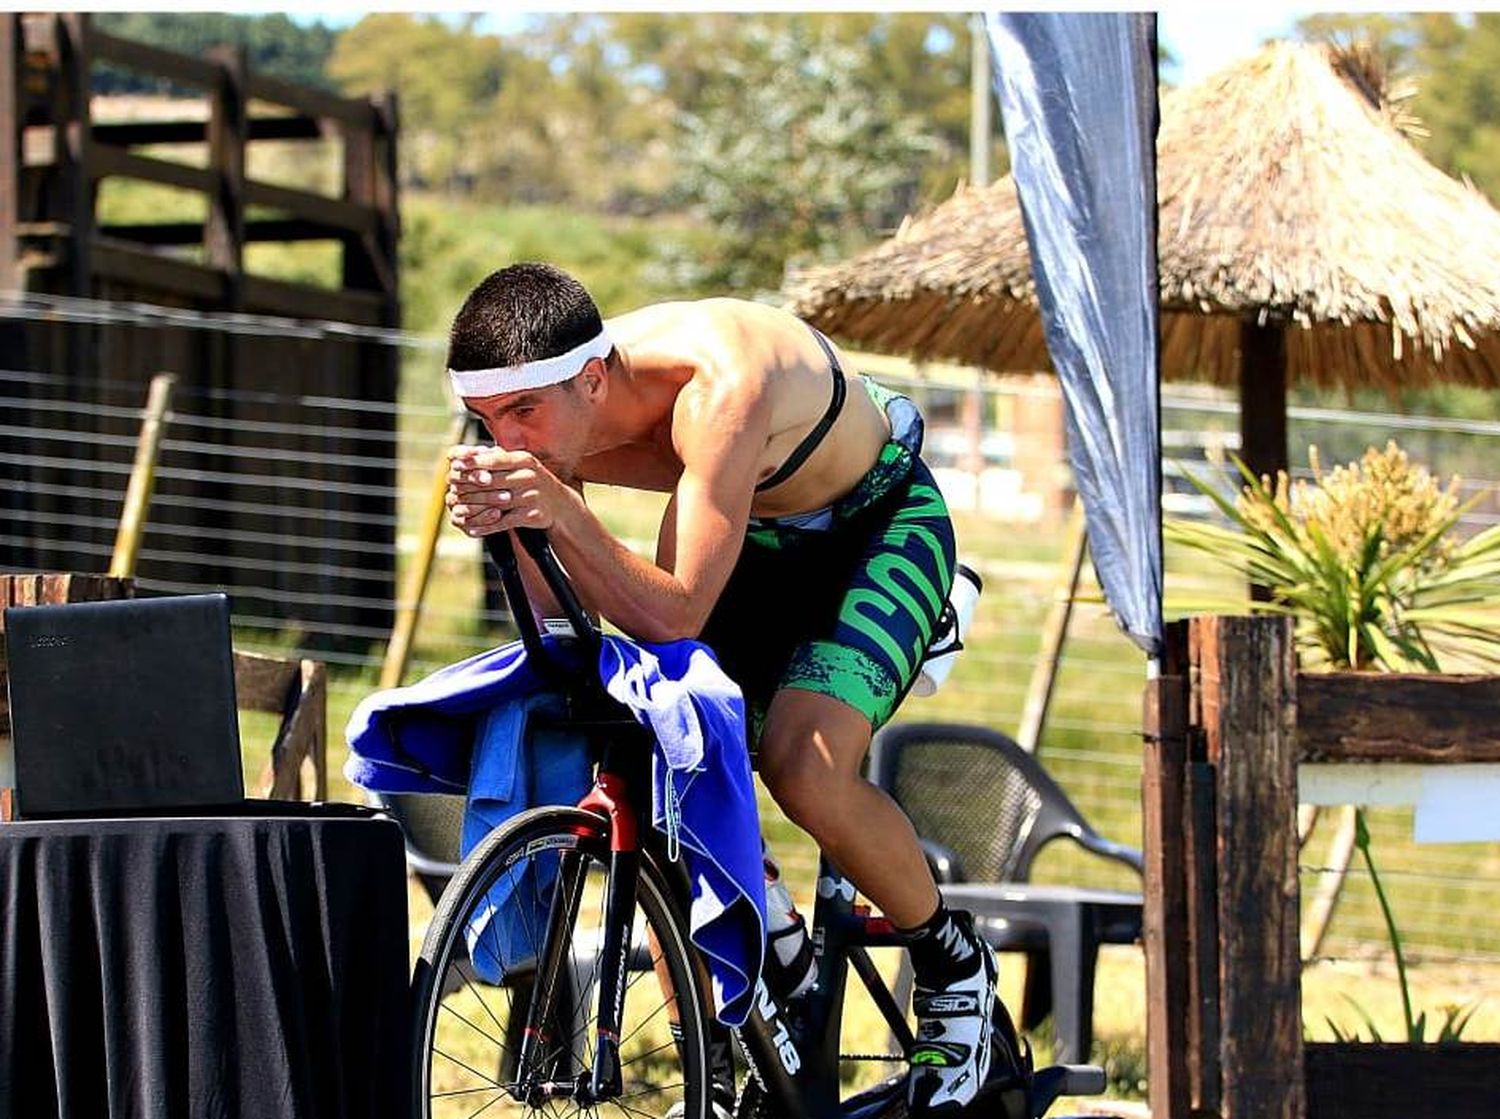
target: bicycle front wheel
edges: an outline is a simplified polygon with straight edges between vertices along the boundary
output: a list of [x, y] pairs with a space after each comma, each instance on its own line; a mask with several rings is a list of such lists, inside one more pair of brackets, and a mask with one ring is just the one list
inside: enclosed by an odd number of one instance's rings
[[551, 807], [526, 811], [490, 834], [467, 858], [439, 901], [418, 962], [414, 986], [416, 1117], [429, 1118], [601, 1115], [708, 1118], [707, 1001], [687, 939], [687, 925], [660, 864], [647, 855], [640, 862], [619, 1036], [623, 1084], [618, 1093], [596, 1100], [590, 1091], [604, 940], [605, 886], [609, 857], [608, 828], [601, 816], [573, 808]]

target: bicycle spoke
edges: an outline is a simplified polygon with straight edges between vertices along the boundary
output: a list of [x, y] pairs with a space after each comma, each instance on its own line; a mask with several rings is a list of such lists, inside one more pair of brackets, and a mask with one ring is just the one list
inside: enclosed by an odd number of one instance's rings
[[503, 1094], [495, 1096], [497, 1097], [468, 1115], [465, 1119], [473, 1119], [487, 1110], [503, 1098]]
[[676, 1040], [669, 1038], [669, 1040], [660, 1045], [655, 1048], [632, 1057], [631, 1059], [622, 1063], [622, 1068], [647, 1060], [652, 1056], [676, 1045]]
[[[570, 949], [566, 966], [571, 983], [568, 1008], [574, 1020], [567, 1022], [555, 1021], [553, 1025], [558, 1034], [558, 1049], [548, 1055], [549, 1061], [561, 1053], [579, 1056], [579, 1064], [585, 1068], [590, 1066], [592, 1058], [588, 1042], [589, 1035], [587, 1006], [583, 1004], [587, 992], [593, 988], [581, 986], [575, 955]], [[570, 948], [576, 943], [577, 926], [589, 875], [590, 856], [582, 855], [583, 861], [579, 867], [579, 900], [573, 914], [569, 935], [566, 942]], [[533, 875], [533, 887], [538, 909], [544, 908], [545, 899], [541, 896], [540, 875]], [[563, 889], [560, 867], [553, 890]], [[597, 958], [596, 967], [591, 974], [591, 982], [597, 979]], [[540, 959], [537, 973], [542, 972]], [[574, 1025], [580, 1019], [582, 1024]]]
[[504, 1026], [491, 1010], [487, 1001], [472, 979], [464, 975], [464, 983], [476, 1002], [478, 1002], [502, 1033], [504, 1032]]
[[[439, 1007], [443, 1011], [462, 1022], [473, 1031], [497, 1047], [502, 1055], [507, 1052], [507, 1045], [491, 1035], [453, 1008], [446, 1001]], [[479, 993], [475, 992], [477, 998]]]
[[505, 1093], [505, 1089], [497, 1087], [489, 1087], [466, 1089], [435, 1093], [429, 1097], [434, 1100], [455, 1098], [461, 1096], [470, 1095], [480, 1092], [497, 1092]]
[[[598, 986], [602, 952], [596, 949], [592, 954], [592, 962], [589, 968], [587, 985], [583, 984], [579, 975], [576, 954], [570, 954], [570, 964], [574, 981], [574, 990], [582, 1005], [574, 1009], [581, 1010], [582, 1025], [574, 1032], [574, 1038], [580, 1041], [584, 1067], [593, 1067], [594, 1049], [589, 1022], [595, 1018], [588, 1011]], [[600, 922], [596, 927], [596, 934], [602, 930], [603, 913], [601, 909]]]
[[673, 1083], [675, 1084], [654, 1085], [637, 1092], [621, 1096], [618, 1100], [626, 1100], [639, 1098], [646, 1095], [657, 1094], [687, 1087], [685, 1082]]
[[466, 1063], [434, 1046], [432, 1052], [469, 1072], [485, 1081], [489, 1085], [498, 1090], [503, 1090], [502, 1086], [486, 1074], [475, 1069]]
[[620, 1044], [622, 1051], [625, 1044], [658, 1015], [669, 1006], [669, 1000], [665, 1000], [649, 1015], [632, 1029], [629, 1035], [621, 1039]]
[[628, 1115], [644, 1116], [647, 1119], [657, 1119], [657, 1117], [646, 1111], [639, 1108], [630, 1107], [624, 1104], [619, 1100], [603, 1101]]

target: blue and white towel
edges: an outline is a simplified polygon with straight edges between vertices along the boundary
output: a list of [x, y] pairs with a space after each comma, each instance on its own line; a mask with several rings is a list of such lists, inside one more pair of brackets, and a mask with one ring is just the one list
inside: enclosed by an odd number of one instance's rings
[[[653, 761], [653, 824], [667, 836], [670, 853], [683, 852], [692, 887], [691, 938], [707, 960], [720, 1021], [741, 1025], [749, 1011], [765, 947], [765, 904], [758, 815], [746, 744], [743, 701], [739, 688], [723, 673], [707, 647], [698, 642], [638, 643], [605, 634], [597, 666], [604, 687], [650, 729], [656, 746]], [[358, 705], [345, 731], [352, 751], [344, 768], [347, 778], [363, 787], [384, 793], [470, 792], [465, 845], [488, 832], [488, 823], [526, 807], [535, 785], [518, 782], [514, 751], [524, 740], [525, 701], [546, 693], [548, 684], [528, 662], [523, 645], [515, 642], [443, 668], [412, 685], [374, 693]], [[484, 788], [470, 787], [471, 769]]]

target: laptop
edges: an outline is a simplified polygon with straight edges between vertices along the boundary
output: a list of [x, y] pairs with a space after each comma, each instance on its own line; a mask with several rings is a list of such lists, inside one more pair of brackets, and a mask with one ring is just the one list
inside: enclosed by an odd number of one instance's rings
[[28, 819], [112, 815], [181, 815], [184, 810], [238, 806], [244, 801], [228, 596], [218, 593], [5, 609], [16, 817]]

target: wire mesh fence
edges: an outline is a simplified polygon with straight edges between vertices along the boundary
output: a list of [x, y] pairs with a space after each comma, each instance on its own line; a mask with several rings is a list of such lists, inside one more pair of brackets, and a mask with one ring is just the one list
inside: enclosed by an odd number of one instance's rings
[[[309, 651], [331, 665], [330, 708], [336, 772], [343, 717], [374, 685], [401, 599], [400, 577], [422, 545], [418, 529], [453, 417], [438, 375], [440, 341], [388, 331], [363, 331], [361, 345], [387, 347], [398, 355], [406, 381], [395, 401], [301, 389], [244, 387], [256, 381], [180, 387], [173, 401], [136, 575], [142, 594], [227, 590], [233, 603], [237, 645], [262, 652]], [[108, 566], [145, 397], [140, 381], [100, 374], [85, 380], [46, 368], [0, 368], [0, 467], [32, 472], [30, 501], [3, 504], [0, 549], [28, 549], [38, 567], [99, 572]], [[972, 721], [1014, 733], [1021, 717], [1045, 619], [1058, 597], [1064, 534], [1059, 518], [1043, 514], [1025, 524], [998, 520], [979, 507], [956, 511], [961, 556], [984, 577], [985, 587], [963, 657], [937, 696], [907, 701], [900, 718]], [[1101, 832], [1121, 841], [1139, 842], [1142, 657], [1113, 627], [1086, 572], [1040, 749], [1044, 762]], [[1500, 927], [1491, 918], [1491, 896], [1500, 881], [1500, 844], [1417, 846], [1408, 809], [1378, 809], [1370, 813], [1377, 854], [1409, 952], [1420, 959], [1500, 963]], [[1484, 472], [1500, 460], [1500, 422], [1319, 407], [1291, 410], [1291, 447], [1318, 443], [1325, 463], [1347, 460], [1393, 435], [1435, 473], [1461, 472], [1466, 492], [1482, 498], [1464, 522], [1472, 530], [1500, 518], [1495, 484]], [[449, 529], [441, 536], [407, 679], [509, 638], [503, 612], [486, 609], [479, 546]], [[265, 338], [294, 332], [307, 345], [344, 334], [345, 327], [28, 296], [0, 303], [0, 318]], [[1163, 400], [1168, 506], [1184, 516], [1204, 513], [1180, 472], [1211, 473], [1204, 451], [1234, 445], [1234, 401], [1209, 390], [1169, 387]], [[1384, 951], [1385, 932], [1366, 873], [1354, 866], [1320, 957], [1366, 960]], [[590, 500], [612, 531], [640, 550], [652, 547], [660, 499], [590, 489]], [[1137, 889], [1120, 871], [1065, 851], [1042, 857], [1041, 875]], [[1176, 553], [1168, 555], [1168, 596], [1225, 582], [1225, 578]], [[981, 385], [981, 415], [999, 415], [1010, 400], [1052, 392], [1045, 384], [992, 381]], [[1303, 850], [1302, 885], [1306, 896], [1328, 872], [1325, 826]], [[935, 390], [931, 378], [880, 373], [895, 388], [963, 393], [963, 385]], [[810, 881], [811, 849], [799, 848], [787, 858], [793, 881]], [[173, 511], [216, 514], [226, 526], [211, 543], [193, 519]], [[1005, 456], [984, 452], [967, 463], [975, 471], [1009, 469]], [[965, 485], [961, 461], [948, 484]]]

